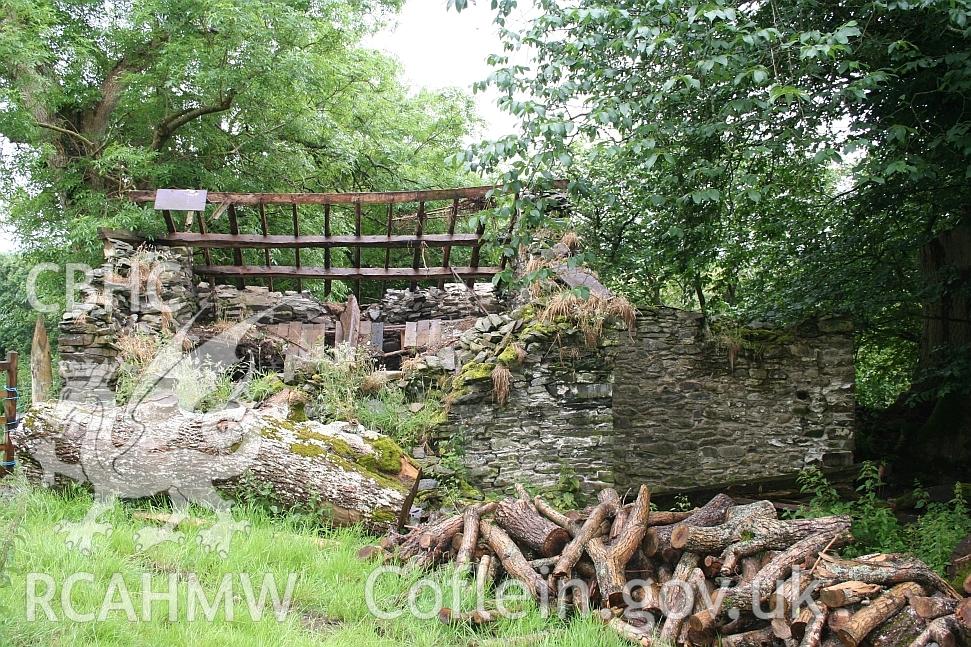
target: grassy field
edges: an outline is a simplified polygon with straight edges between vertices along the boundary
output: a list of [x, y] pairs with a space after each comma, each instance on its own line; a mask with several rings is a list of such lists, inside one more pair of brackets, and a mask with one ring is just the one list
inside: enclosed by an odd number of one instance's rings
[[[58, 493], [21, 485], [0, 495], [0, 646], [53, 646], [259, 646], [496, 645], [621, 645], [619, 641], [588, 618], [567, 621], [542, 617], [530, 602], [524, 618], [502, 621], [481, 630], [443, 625], [434, 619], [422, 620], [408, 614], [387, 621], [373, 617], [365, 601], [366, 580], [377, 564], [356, 558], [357, 550], [373, 540], [357, 529], [321, 530], [306, 518], [275, 519], [255, 508], [238, 508], [234, 516], [251, 524], [248, 531], [235, 537], [227, 557], [206, 551], [196, 539], [204, 527], [185, 527], [185, 542], [167, 542], [142, 551], [136, 546], [136, 532], [150, 524], [136, 515], [153, 509], [146, 505], [116, 504], [101, 518], [113, 528], [109, 535], [99, 535], [89, 556], [69, 548], [56, 524], [80, 520], [91, 506], [91, 496], [81, 491]], [[270, 607], [260, 620], [250, 618], [240, 586], [240, 574], [248, 574], [257, 595], [265, 574], [273, 574], [282, 594], [290, 573], [298, 574], [289, 613], [279, 622]], [[405, 608], [410, 586], [422, 573], [412, 572], [381, 576], [375, 595], [381, 609]], [[214, 620], [188, 618], [189, 597], [201, 588], [211, 602], [228, 575], [235, 618], [226, 618], [227, 605], [220, 606]], [[58, 619], [52, 621], [38, 608], [35, 620], [27, 619], [27, 581], [47, 575], [55, 582], [51, 605]], [[77, 613], [94, 613], [95, 621], [70, 621], [61, 602], [65, 579], [78, 572], [91, 574], [74, 586], [69, 601]], [[150, 603], [151, 618], [143, 615], [144, 592], [165, 593], [172, 577], [177, 595], [175, 619], [169, 618], [169, 602]], [[417, 598], [417, 608], [434, 611], [433, 594], [425, 588]], [[434, 574], [451, 601], [448, 571]], [[134, 622], [128, 617], [123, 592], [128, 591], [137, 617]], [[463, 607], [472, 609], [475, 598], [464, 584]], [[108, 593], [115, 606], [98, 620]], [[206, 513], [196, 510], [192, 514], [207, 519]], [[34, 585], [35, 590], [44, 593], [43, 583]]]

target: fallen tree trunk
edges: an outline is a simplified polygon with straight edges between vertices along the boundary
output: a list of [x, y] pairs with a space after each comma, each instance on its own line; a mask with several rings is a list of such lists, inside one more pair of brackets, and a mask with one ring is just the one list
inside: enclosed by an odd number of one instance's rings
[[179, 409], [170, 395], [143, 401], [133, 408], [66, 402], [37, 403], [25, 413], [22, 426], [11, 434], [29, 477], [51, 484], [68, 480], [93, 485], [97, 497], [141, 498], [168, 492], [178, 503], [183, 499], [222, 509], [226, 504], [218, 493], [243, 497], [253, 485], [283, 508], [315, 505], [337, 525], [363, 523], [377, 530], [401, 527], [411, 506], [418, 471], [390, 439], [352, 423], [290, 422], [280, 408], [255, 410], [239, 407], [208, 413], [196, 413]]

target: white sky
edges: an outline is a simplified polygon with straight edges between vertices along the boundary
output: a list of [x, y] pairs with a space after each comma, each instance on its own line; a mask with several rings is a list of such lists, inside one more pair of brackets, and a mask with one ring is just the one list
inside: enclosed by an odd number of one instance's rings
[[[404, 69], [405, 81], [414, 88], [441, 89], [449, 87], [459, 87], [471, 93], [473, 84], [488, 77], [491, 69], [486, 62], [488, 55], [501, 53], [501, 45], [493, 20], [495, 12], [489, 8], [489, 0], [472, 0], [467, 8], [460, 13], [446, 9], [446, 0], [407, 0], [405, 6], [391, 26], [367, 41], [366, 45], [381, 50], [398, 58]], [[513, 132], [517, 123], [514, 117], [500, 111], [496, 104], [497, 94], [491, 91], [474, 95], [479, 116], [485, 121], [481, 136], [491, 139]]]

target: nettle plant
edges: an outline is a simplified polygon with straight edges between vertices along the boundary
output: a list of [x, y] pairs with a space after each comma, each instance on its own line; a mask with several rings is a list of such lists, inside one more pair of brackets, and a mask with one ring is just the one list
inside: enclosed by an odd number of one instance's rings
[[913, 523], [903, 524], [880, 494], [883, 483], [880, 466], [866, 461], [861, 468], [855, 499], [844, 500], [818, 467], [812, 467], [801, 472], [798, 481], [801, 491], [812, 496], [810, 503], [798, 512], [799, 516], [816, 517], [837, 514], [850, 515], [853, 519], [852, 533], [856, 542], [842, 551], [849, 557], [876, 552], [912, 552], [940, 573], [944, 573], [953, 547], [971, 532], [971, 512], [960, 483], [955, 485], [954, 497], [949, 502], [931, 502], [926, 490], [916, 483], [913, 492], [916, 511], [921, 515]]

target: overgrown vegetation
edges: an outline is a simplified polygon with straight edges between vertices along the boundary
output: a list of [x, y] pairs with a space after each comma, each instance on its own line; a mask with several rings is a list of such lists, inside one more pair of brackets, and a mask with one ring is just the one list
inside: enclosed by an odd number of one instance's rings
[[810, 503], [799, 512], [801, 516], [814, 517], [838, 514], [850, 515], [853, 519], [852, 533], [856, 542], [842, 551], [845, 555], [854, 556], [877, 552], [912, 552], [943, 575], [953, 547], [971, 532], [971, 513], [966, 496], [959, 483], [950, 502], [930, 502], [927, 492], [916, 483], [914, 489], [915, 509], [919, 516], [913, 523], [902, 523], [879, 492], [884, 485], [878, 464], [868, 462], [863, 465], [856, 490], [857, 498], [845, 501], [817, 467], [804, 470], [799, 477], [800, 488], [804, 493], [813, 495]]
[[357, 421], [367, 428], [382, 432], [403, 446], [409, 447], [424, 441], [432, 430], [444, 421], [445, 415], [441, 392], [429, 389], [411, 403], [403, 388], [394, 382], [381, 377], [372, 358], [362, 350], [356, 351], [347, 347], [332, 348], [316, 363], [316, 373], [309, 379], [308, 388], [312, 395], [312, 402], [308, 405], [310, 416], [325, 422], [340, 421]]

